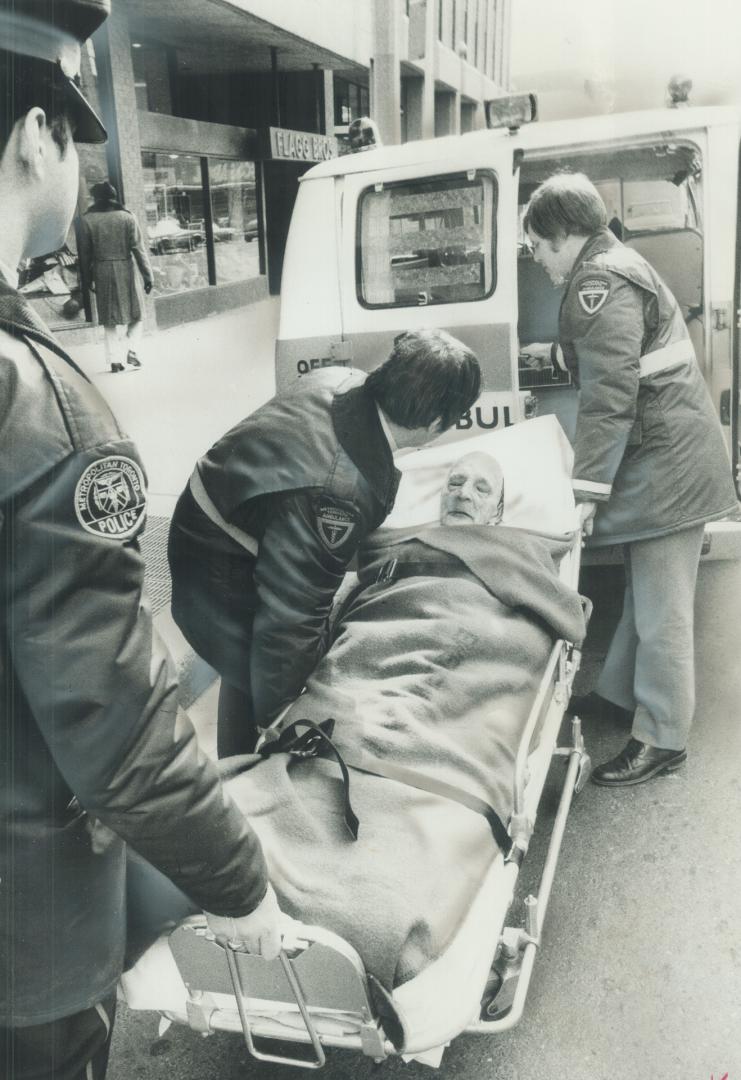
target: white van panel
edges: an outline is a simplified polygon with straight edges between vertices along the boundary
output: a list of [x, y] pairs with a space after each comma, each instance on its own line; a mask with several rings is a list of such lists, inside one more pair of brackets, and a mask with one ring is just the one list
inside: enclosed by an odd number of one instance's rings
[[335, 192], [337, 182], [332, 176], [321, 180], [300, 184], [287, 241], [282, 280], [279, 340], [333, 336], [341, 336], [342, 331], [337, 267], [338, 211]]

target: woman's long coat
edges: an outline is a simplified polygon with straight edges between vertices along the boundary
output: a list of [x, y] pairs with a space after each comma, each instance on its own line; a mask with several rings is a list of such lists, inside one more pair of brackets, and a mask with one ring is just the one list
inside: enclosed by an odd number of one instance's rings
[[153, 278], [150, 262], [142, 244], [141, 232], [135, 217], [127, 210], [119, 206], [104, 209], [95, 204], [83, 217], [82, 255], [89, 270], [95, 289], [99, 322], [105, 326], [127, 325], [141, 318], [141, 304], [136, 282], [134, 259], [145, 284], [152, 282]]

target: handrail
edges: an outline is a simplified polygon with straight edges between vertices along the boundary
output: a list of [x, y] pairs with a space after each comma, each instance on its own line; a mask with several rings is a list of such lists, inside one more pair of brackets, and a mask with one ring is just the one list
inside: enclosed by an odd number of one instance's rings
[[303, 1020], [316, 1057], [313, 1061], [300, 1058], [293, 1058], [280, 1055], [267, 1054], [257, 1050], [254, 1043], [251, 1026], [245, 1006], [245, 997], [240, 973], [235, 956], [235, 950], [228, 941], [223, 945], [236, 1000], [243, 1033], [248, 1052], [256, 1059], [262, 1061], [296, 1066], [311, 1069], [321, 1068], [326, 1062], [325, 1054], [318, 1034], [309, 1013], [303, 992], [290, 960], [283, 948], [280, 952], [279, 958], [288, 982]]

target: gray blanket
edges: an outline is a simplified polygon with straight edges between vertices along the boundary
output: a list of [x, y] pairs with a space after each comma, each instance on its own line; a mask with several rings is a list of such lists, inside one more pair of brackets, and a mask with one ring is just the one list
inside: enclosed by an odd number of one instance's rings
[[[352, 758], [363, 754], [394, 761], [473, 793], [494, 808], [505, 823], [511, 811], [513, 766], [517, 745], [554, 638], [581, 639], [585, 631], [578, 597], [558, 581], [551, 545], [517, 529], [470, 527], [424, 529], [411, 536], [387, 532], [364, 553], [359, 573], [365, 583], [348, 599], [337, 625], [333, 644], [285, 720], [335, 718], [335, 742]], [[260, 835], [281, 906], [291, 914], [339, 933], [358, 949], [368, 968], [388, 989], [414, 976], [443, 951], [459, 924], [497, 851], [487, 819], [459, 802], [365, 772], [351, 770], [351, 800], [361, 822], [358, 840], [353, 842], [344, 826], [339, 768], [331, 760], [301, 759], [282, 753], [256, 765], [245, 759], [233, 760], [228, 788]], [[392, 558], [405, 565], [404, 577], [376, 584], [377, 570]]]

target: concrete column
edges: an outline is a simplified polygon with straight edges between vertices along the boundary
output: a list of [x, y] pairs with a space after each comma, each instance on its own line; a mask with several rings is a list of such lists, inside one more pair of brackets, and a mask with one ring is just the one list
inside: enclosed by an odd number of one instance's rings
[[324, 124], [323, 131], [325, 134], [332, 135], [334, 131], [334, 75], [332, 70], [325, 69], [323, 73], [324, 81]]
[[[118, 162], [118, 181], [122, 189], [120, 193], [126, 206], [135, 216], [146, 239], [146, 212], [141, 157], [141, 149], [131, 53], [131, 45], [126, 8], [120, 3], [113, 6], [111, 14], [101, 29], [99, 41], [105, 53], [105, 60], [109, 66], [112, 98], [106, 111], [109, 139], [108, 162]], [[146, 329], [152, 329], [156, 324], [154, 303], [152, 299], [144, 297], [144, 320]]]
[[398, 36], [398, 21], [399, 9], [398, 0], [374, 0], [373, 19], [373, 32], [374, 48], [371, 72], [371, 97], [373, 118], [377, 121], [381, 138], [384, 143], [395, 144], [401, 142], [401, 90]]

